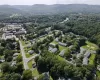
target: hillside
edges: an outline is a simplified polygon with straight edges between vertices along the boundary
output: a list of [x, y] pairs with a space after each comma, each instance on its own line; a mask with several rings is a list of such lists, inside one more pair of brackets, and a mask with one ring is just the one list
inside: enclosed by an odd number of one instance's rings
[[15, 6], [7, 5], [0, 5], [0, 15], [2, 15], [2, 14], [6, 16], [8, 15], [17, 14], [26, 15], [26, 14], [30, 16], [31, 15], [43, 15], [52, 14], [67, 13], [73, 12], [76, 13], [76, 12], [81, 13], [99, 13], [100, 11], [100, 6], [98, 5], [93, 5], [79, 4], [72, 4], [66, 5], [62, 4], [48, 5], [40, 4], [37, 4], [33, 5], [29, 5], [31, 6], [27, 5], [13, 5]]

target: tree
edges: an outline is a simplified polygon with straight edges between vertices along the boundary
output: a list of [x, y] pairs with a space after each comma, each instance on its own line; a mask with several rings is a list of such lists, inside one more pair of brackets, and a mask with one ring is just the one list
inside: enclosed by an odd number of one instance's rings
[[7, 62], [5, 62], [1, 64], [1, 68], [2, 72], [5, 72], [3, 73], [8, 72], [10, 71], [10, 64]]
[[35, 60], [36, 64], [37, 64], [39, 57], [40, 56], [36, 56], [34, 60]]
[[23, 80], [28, 80], [32, 79], [32, 71], [30, 70], [25, 70], [23, 73]]
[[18, 56], [16, 59], [17, 63], [20, 62], [22, 62], [22, 57], [23, 56], [19, 55]]
[[39, 80], [43, 80], [44, 76], [45, 75], [41, 74], [38, 79]]
[[5, 57], [4, 55], [6, 61], [9, 60], [7, 61], [11, 61], [11, 56], [12, 58], [13, 54], [12, 50], [10, 50], [6, 49], [4, 52]]
[[0, 55], [3, 55], [4, 49], [4, 47], [0, 46]]
[[1, 79], [0, 77], [0, 80], [21, 80], [21, 75], [17, 73], [12, 73], [10, 74], [6, 73], [6, 75], [5, 73]]
[[16, 72], [17, 71], [18, 73], [22, 73], [23, 71], [23, 63], [21, 62], [19, 64], [18, 62], [16, 66], [17, 66]]
[[57, 43], [55, 47], [59, 50], [59, 45]]
[[21, 75], [17, 73], [11, 73], [10, 76], [9, 80], [21, 80]]
[[8, 62], [12, 61], [13, 57], [12, 56], [8, 56], [6, 59], [7, 63]]
[[69, 59], [71, 56], [71, 50], [70, 49], [66, 49], [64, 55], [66, 59]]
[[73, 76], [73, 67], [69, 65], [70, 66], [65, 66], [64, 69], [64, 74], [66, 78], [72, 78]]

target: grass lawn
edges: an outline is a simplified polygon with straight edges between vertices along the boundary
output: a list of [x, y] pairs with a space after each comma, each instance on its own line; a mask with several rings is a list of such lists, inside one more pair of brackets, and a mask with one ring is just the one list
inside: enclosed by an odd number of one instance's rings
[[90, 58], [89, 59], [89, 64], [91, 65], [95, 65], [95, 60], [96, 54], [91, 54]]
[[62, 46], [59, 45], [59, 49], [61, 52], [64, 48], [65, 50], [69, 48]]
[[0, 78], [2, 76], [2, 72], [0, 72]]
[[93, 50], [98, 50], [98, 46], [95, 44], [88, 41], [86, 41], [86, 44], [88, 44], [82, 47], [88, 49]]
[[32, 72], [32, 74], [34, 77], [38, 77], [39, 75], [39, 73], [36, 67]]
[[0, 58], [4, 58], [4, 54], [3, 56], [0, 56]]
[[59, 44], [55, 41], [51, 42], [51, 43], [55, 44]]
[[28, 62], [28, 66], [31, 70], [32, 66], [32, 65], [34, 62], [35, 64], [34, 59], [33, 59]]
[[59, 55], [55, 56], [59, 59], [57, 60], [64, 61], [65, 61], [65, 59], [59, 56]]
[[98, 71], [96, 72], [97, 76], [97, 80], [100, 80], [100, 71]]
[[31, 57], [35, 55], [35, 53], [31, 55], [28, 53], [25, 54], [26, 58], [27, 58]]

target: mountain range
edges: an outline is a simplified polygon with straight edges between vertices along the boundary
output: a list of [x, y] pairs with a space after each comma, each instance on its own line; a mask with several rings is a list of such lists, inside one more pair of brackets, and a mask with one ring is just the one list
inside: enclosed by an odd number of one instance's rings
[[100, 5], [94, 5], [80, 4], [68, 4], [64, 5], [66, 4], [62, 4], [48, 5], [40, 4], [37, 4], [33, 5], [0, 5], [0, 15], [10, 15], [14, 14], [29, 15], [43, 15], [52, 14], [67, 13], [73, 12], [86, 13], [99, 13], [100, 11]]

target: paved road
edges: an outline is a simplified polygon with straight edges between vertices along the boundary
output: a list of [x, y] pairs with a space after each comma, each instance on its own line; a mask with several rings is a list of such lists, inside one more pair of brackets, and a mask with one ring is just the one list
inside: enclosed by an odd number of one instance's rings
[[20, 45], [20, 47], [23, 59], [24, 68], [25, 70], [30, 68], [28, 66], [27, 63], [28, 61], [25, 55], [25, 54], [21, 41], [19, 41]]
[[29, 61], [33, 59], [37, 56], [39, 56], [39, 54], [37, 54], [29, 58], [26, 58], [24, 49], [24, 45], [23, 47], [21, 41], [19, 41], [20, 45], [20, 47], [23, 59], [24, 68], [25, 70], [29, 69], [28, 65], [27, 64]]
[[29, 61], [33, 59], [38, 56], [40, 55], [38, 54], [35, 55], [29, 58], [27, 58], [27, 61]]

